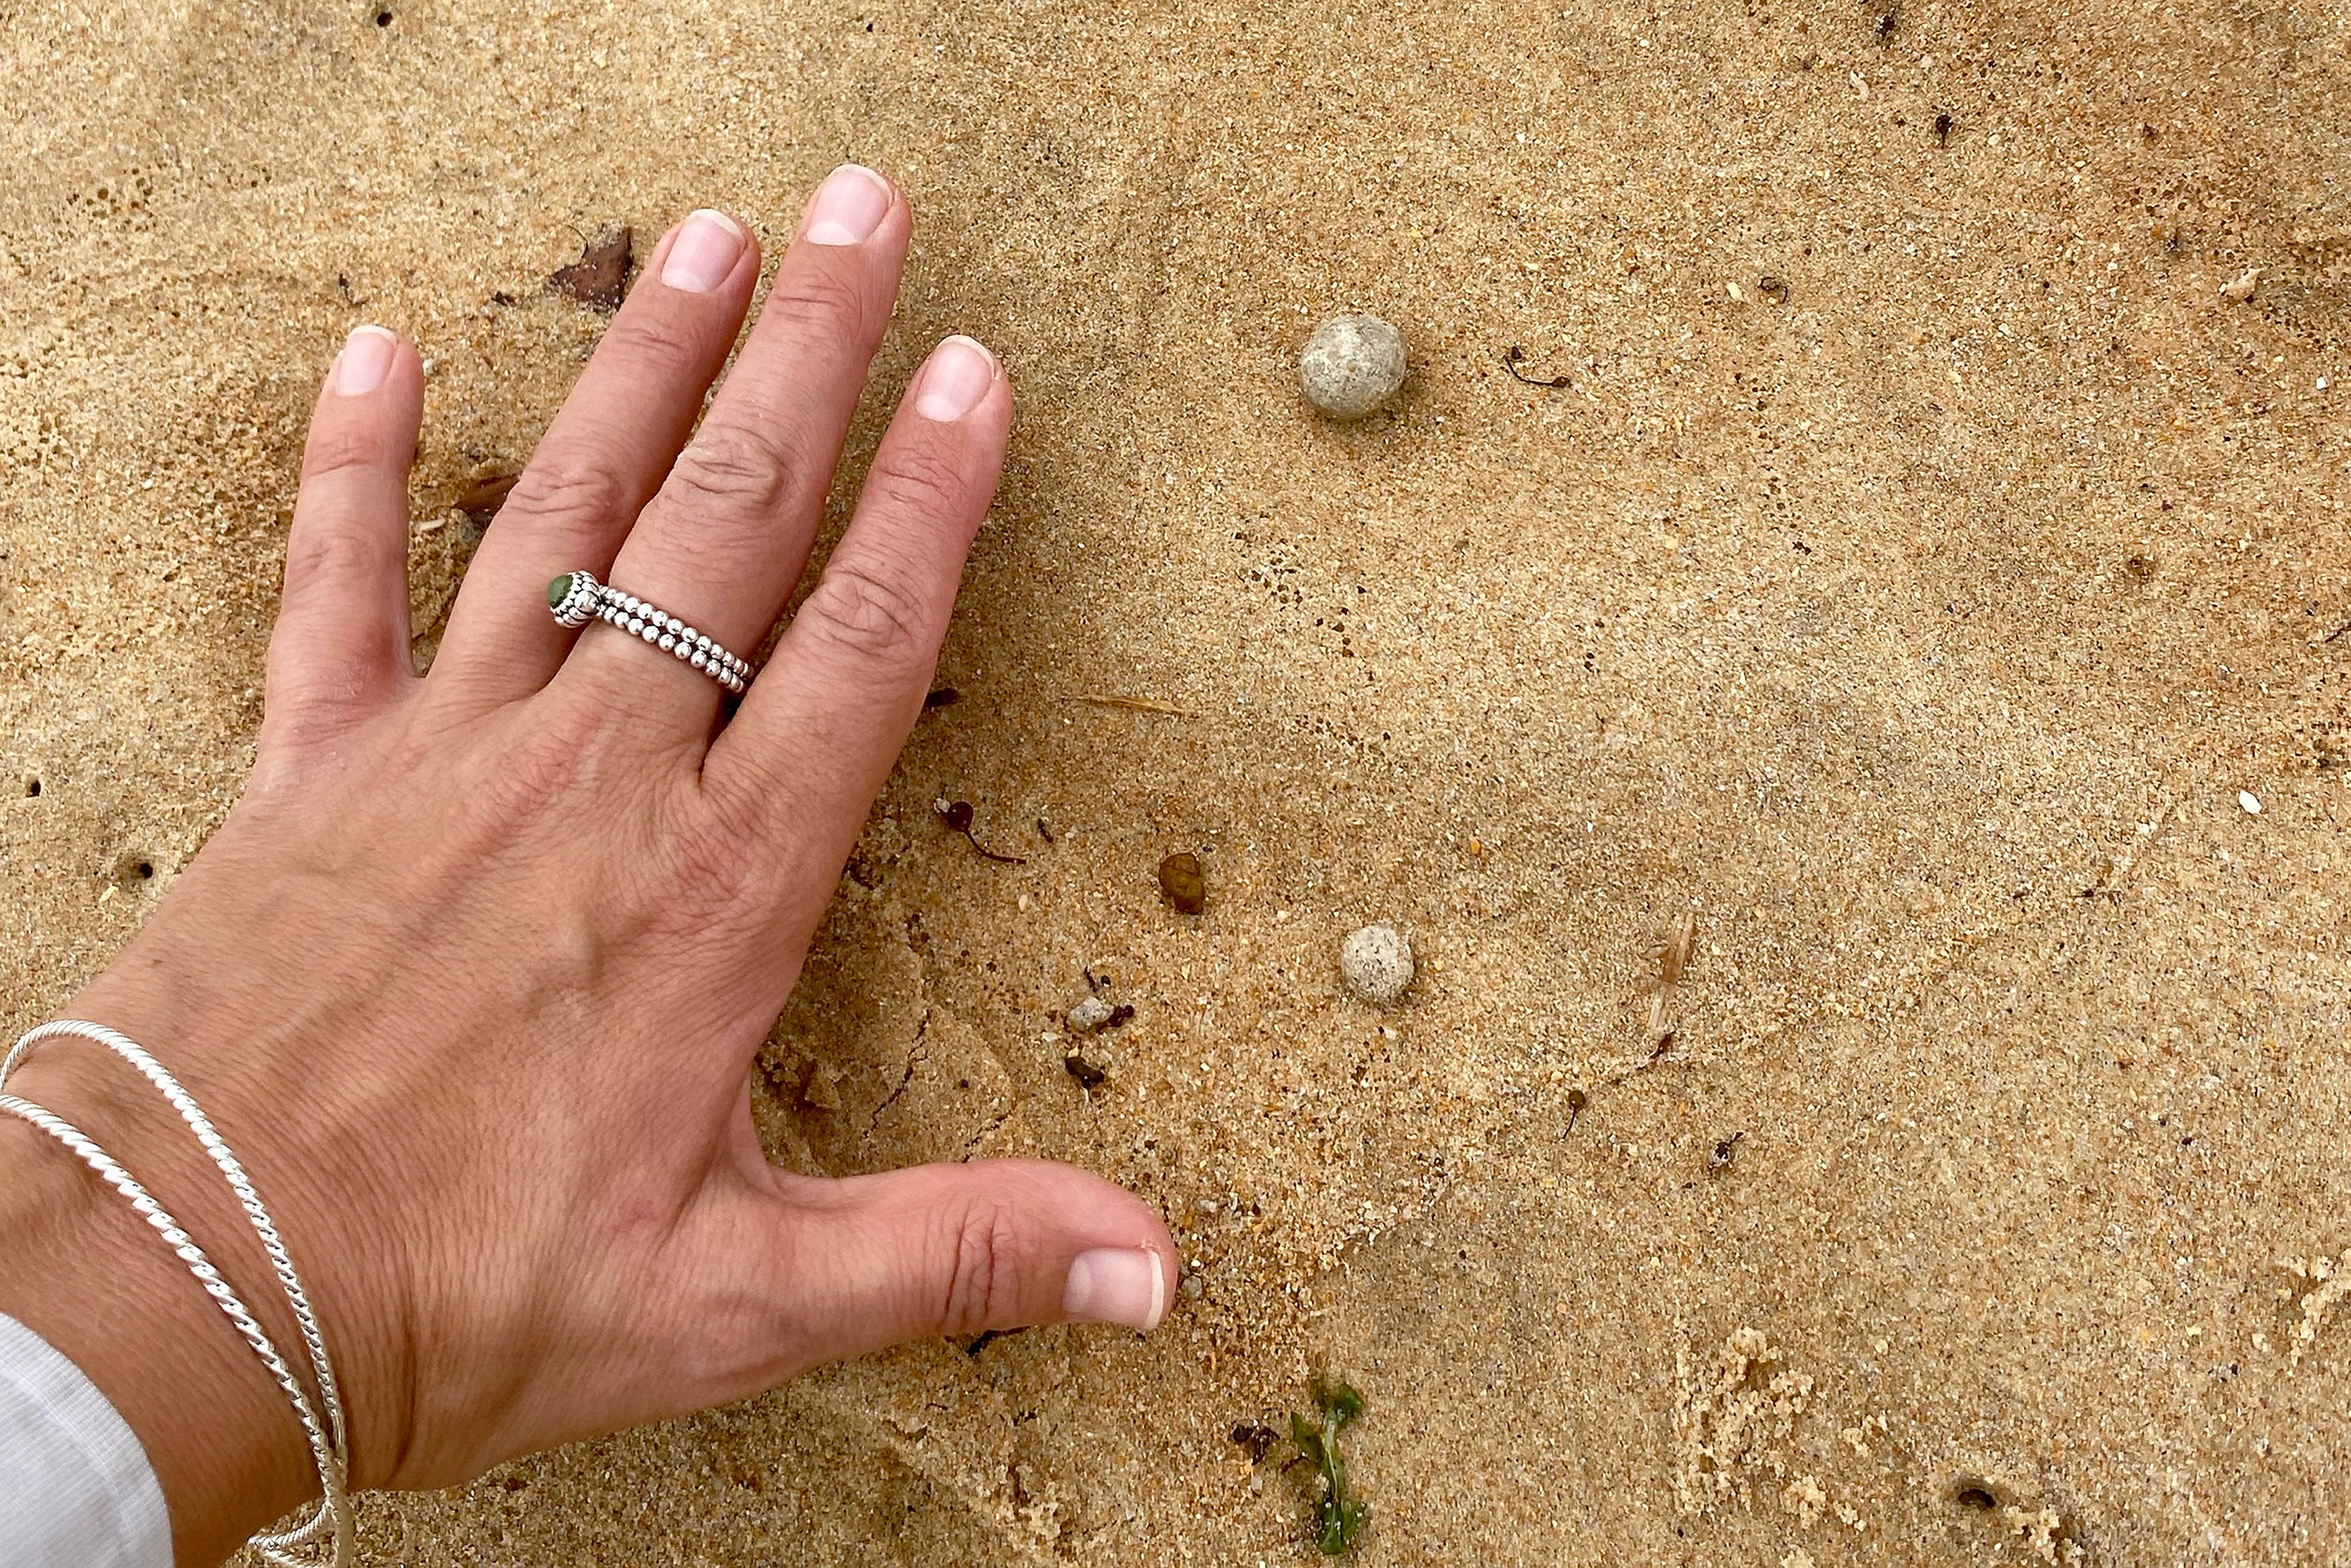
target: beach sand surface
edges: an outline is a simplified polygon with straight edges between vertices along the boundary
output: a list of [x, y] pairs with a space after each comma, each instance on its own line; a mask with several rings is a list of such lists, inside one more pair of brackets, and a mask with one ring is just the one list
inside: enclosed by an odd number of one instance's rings
[[[1175, 1227], [1191, 1283], [1155, 1335], [1076, 1328], [904, 1347], [708, 1415], [526, 1459], [449, 1493], [366, 1500], [365, 1562], [443, 1564], [1307, 1564], [1305, 1469], [1233, 1440], [1343, 1375], [1368, 1402], [1345, 1445], [1371, 1513], [1364, 1564], [2330, 1564], [2351, 1561], [2351, 1161], [2345, 869], [2351, 862], [2351, 21], [2327, 4], [1695, 0], [1692, 5], [743, 4], [0, 4], [0, 1023], [38, 1022], [115, 951], [231, 805], [249, 761], [300, 440], [319, 373], [358, 321], [412, 333], [431, 365], [412, 556], [418, 658], [428, 660], [478, 530], [454, 502], [526, 459], [608, 319], [545, 287], [607, 225], [650, 240], [695, 205], [726, 205], [779, 247], [813, 183], [848, 158], [891, 172], [918, 209], [909, 279], [845, 472], [932, 341], [977, 334], [1019, 379], [1019, 427], [937, 676], [963, 700], [926, 714], [882, 800], [758, 1077], [758, 1116], [777, 1158], [825, 1173], [1007, 1153], [1073, 1160], [1134, 1186]], [[1413, 372], [1393, 411], [1341, 427], [1302, 402], [1294, 355], [1320, 319], [1359, 310], [1403, 329]], [[1409, 933], [1419, 977], [1385, 1011], [1341, 993], [1338, 942], [1373, 920]], [[1091, 972], [1133, 1021], [1081, 1047], [1102, 1085], [1071, 1077], [1061, 1020]], [[1176, 850], [1206, 865], [1205, 913], [1166, 907], [1154, 869]], [[969, 800], [992, 863], [936, 820], [938, 798]], [[1687, 963], [1661, 997], [1660, 951], [1687, 931]]]

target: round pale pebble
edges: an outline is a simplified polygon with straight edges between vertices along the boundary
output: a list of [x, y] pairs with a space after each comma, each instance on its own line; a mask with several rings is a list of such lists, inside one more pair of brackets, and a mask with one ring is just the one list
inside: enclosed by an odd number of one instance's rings
[[1400, 998], [1415, 977], [1415, 963], [1410, 941], [1394, 926], [1383, 924], [1365, 926], [1348, 934], [1342, 945], [1339, 962], [1345, 988], [1359, 999], [1379, 1005], [1390, 1005]]
[[1101, 997], [1090, 995], [1070, 1009], [1065, 1018], [1066, 1026], [1071, 1032], [1084, 1034], [1095, 1032], [1108, 1022], [1113, 1012], [1112, 1005]]
[[1304, 394], [1318, 409], [1338, 420], [1353, 420], [1369, 414], [1394, 397], [1406, 376], [1406, 352], [1403, 336], [1393, 324], [1373, 316], [1342, 316], [1326, 322], [1312, 333], [1300, 357], [1300, 376]]

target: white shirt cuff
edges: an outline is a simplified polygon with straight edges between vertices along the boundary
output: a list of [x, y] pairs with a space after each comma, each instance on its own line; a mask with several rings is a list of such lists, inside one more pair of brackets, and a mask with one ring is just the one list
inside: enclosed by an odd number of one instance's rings
[[76, 1365], [15, 1319], [0, 1313], [0, 1563], [14, 1568], [172, 1568], [170, 1524], [163, 1496], [139, 1439], [104, 1396]]

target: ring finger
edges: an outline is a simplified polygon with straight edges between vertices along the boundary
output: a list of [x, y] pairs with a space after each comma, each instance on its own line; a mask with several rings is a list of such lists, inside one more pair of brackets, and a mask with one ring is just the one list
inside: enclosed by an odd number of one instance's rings
[[706, 209], [694, 214], [664, 240], [545, 435], [471, 564], [431, 674], [440, 693], [485, 706], [526, 695], [552, 677], [570, 642], [545, 612], [543, 592], [553, 575], [573, 568], [603, 571], [629, 528], [667, 473], [737, 336], [758, 277], [758, 247], [735, 219]]
[[[893, 305], [911, 232], [911, 213], [896, 188], [869, 169], [846, 164], [829, 176], [811, 200], [745, 346], [704, 421], [629, 535], [610, 576], [613, 587], [679, 618], [737, 654], [748, 655], [782, 610], [805, 564], [847, 430]], [[703, 674], [591, 622], [560, 679], [587, 681], [643, 708], [648, 721], [681, 739], [706, 735], [723, 692]]]

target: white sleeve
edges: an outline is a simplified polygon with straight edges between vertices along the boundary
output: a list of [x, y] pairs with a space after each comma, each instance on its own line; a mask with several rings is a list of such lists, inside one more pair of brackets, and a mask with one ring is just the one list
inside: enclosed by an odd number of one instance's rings
[[11, 1568], [172, 1568], [170, 1526], [163, 1496], [139, 1439], [109, 1401], [77, 1366], [23, 1324], [0, 1313], [0, 1563]]

